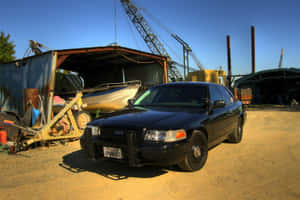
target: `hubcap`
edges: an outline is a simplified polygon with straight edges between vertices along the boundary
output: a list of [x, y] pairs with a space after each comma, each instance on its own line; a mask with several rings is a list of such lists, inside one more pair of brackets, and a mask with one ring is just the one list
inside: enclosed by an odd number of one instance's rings
[[193, 154], [195, 158], [199, 158], [201, 155], [201, 150], [199, 146], [192, 146]]

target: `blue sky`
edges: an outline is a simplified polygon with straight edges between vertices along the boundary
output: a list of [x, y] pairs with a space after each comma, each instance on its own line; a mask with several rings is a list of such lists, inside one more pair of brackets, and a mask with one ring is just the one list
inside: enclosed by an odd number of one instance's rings
[[[300, 68], [300, 0], [294, 0], [182, 0], [135, 0], [136, 5], [142, 9], [146, 9], [147, 13], [143, 14], [155, 32], [163, 42], [167, 50], [174, 60], [182, 61], [182, 48], [172, 37], [151, 18], [146, 14], [149, 13], [157, 19], [170, 30], [180, 36], [190, 45], [197, 56], [206, 69], [216, 69], [220, 66], [227, 70], [226, 34], [231, 36], [232, 64], [234, 74], [245, 74], [251, 72], [250, 26], [254, 24], [256, 32], [256, 70], [270, 69], [278, 67], [281, 47], [285, 49], [283, 61], [283, 67], [295, 67]], [[114, 15], [114, 0], [53, 0], [49, 1], [33, 0], [3, 0], [0, 6], [0, 30], [10, 34], [16, 46], [16, 58], [22, 58], [28, 46], [28, 40], [35, 40], [52, 49], [61, 49], [85, 47], [102, 46], [115, 42]], [[145, 51], [149, 51], [145, 44], [129, 20], [124, 11], [119, 0], [116, 0], [117, 6], [117, 43], [122, 46]]]

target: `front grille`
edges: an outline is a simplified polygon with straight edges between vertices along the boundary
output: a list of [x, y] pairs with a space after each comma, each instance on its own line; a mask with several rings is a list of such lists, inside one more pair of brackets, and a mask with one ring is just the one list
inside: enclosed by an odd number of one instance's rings
[[[142, 143], [144, 134], [142, 129], [126, 129], [106, 128], [101, 128], [100, 140], [103, 146], [110, 146], [114, 147], [121, 148], [124, 155], [124, 160], [128, 160], [131, 165], [135, 165], [138, 161], [137, 159], [138, 155], [138, 149], [139, 147]], [[102, 149], [100, 152], [103, 154]]]
[[143, 139], [143, 131], [140, 129], [134, 129], [136, 130], [130, 129], [125, 129], [107, 128], [101, 128], [101, 131], [100, 140], [113, 143], [113, 144], [120, 145], [128, 145], [128, 139], [129, 135], [133, 135], [133, 136], [135, 139], [136, 143], [135, 145], [141, 144], [141, 143]]

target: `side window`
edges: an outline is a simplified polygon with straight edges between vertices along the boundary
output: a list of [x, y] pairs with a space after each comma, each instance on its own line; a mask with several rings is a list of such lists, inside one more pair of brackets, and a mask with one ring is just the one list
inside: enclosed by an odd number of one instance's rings
[[224, 97], [224, 98], [226, 105], [232, 104], [233, 102], [233, 97], [232, 96], [226, 88], [222, 86], [220, 86], [219, 89], [221, 90]]
[[233, 99], [234, 97], [234, 96], [230, 90], [226, 87], [224, 87], [225, 89], [229, 94]]
[[216, 87], [218, 86], [211, 85], [209, 88], [210, 94], [210, 98], [212, 102], [214, 102], [218, 100], [224, 100], [224, 98], [222, 94], [218, 88]]

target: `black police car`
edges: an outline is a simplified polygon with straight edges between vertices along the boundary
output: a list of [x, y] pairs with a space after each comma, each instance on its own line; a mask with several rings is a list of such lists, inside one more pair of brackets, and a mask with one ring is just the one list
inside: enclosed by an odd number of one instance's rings
[[104, 158], [126, 162], [131, 166], [156, 165], [172, 165], [177, 164], [182, 170], [193, 171], [202, 168], [206, 161], [209, 148], [227, 139], [231, 143], [239, 143], [242, 138], [243, 131], [242, 131], [246, 116], [241, 102], [235, 100], [229, 89], [218, 84], [198, 82], [176, 82], [156, 86], [148, 90], [137, 99], [129, 101], [129, 105], [126, 109], [105, 115], [97, 120], [90, 122], [80, 140], [81, 146], [88, 156], [93, 159]]

